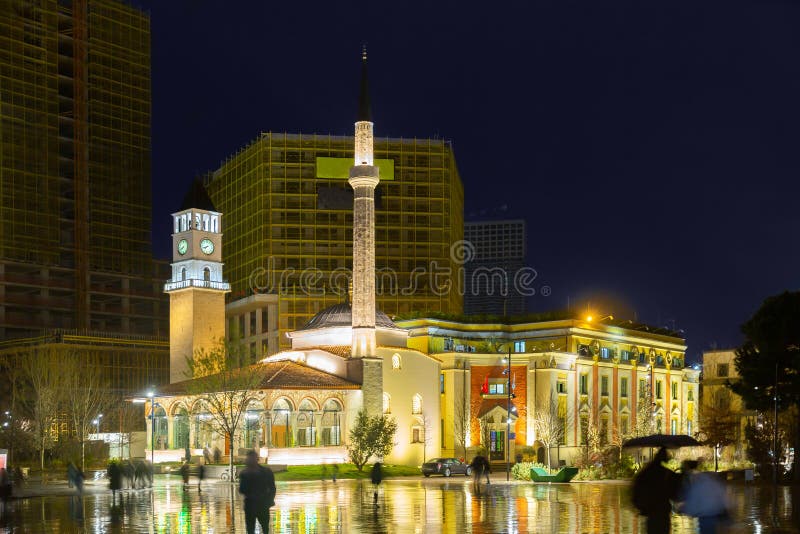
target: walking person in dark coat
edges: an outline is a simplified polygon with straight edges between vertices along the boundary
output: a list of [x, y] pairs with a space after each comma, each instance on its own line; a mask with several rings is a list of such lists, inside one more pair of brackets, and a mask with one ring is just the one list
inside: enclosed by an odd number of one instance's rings
[[481, 489], [480, 480], [483, 475], [484, 465], [484, 458], [480, 455], [476, 455], [473, 459], [470, 465], [473, 477], [473, 488], [476, 494], [480, 495]]
[[179, 471], [182, 478], [183, 484], [183, 489], [185, 492], [189, 484], [190, 469], [188, 461], [184, 461], [181, 466]]
[[681, 480], [679, 475], [661, 464], [668, 460], [666, 448], [661, 448], [650, 463], [639, 472], [634, 479], [632, 490], [634, 504], [641, 514], [647, 517], [647, 534], [666, 534], [670, 532], [672, 506], [670, 501], [677, 497], [680, 489]]
[[378, 493], [378, 489], [383, 479], [382, 466], [380, 462], [376, 462], [373, 466], [371, 473], [371, 481], [374, 486], [373, 504], [377, 507]]
[[112, 503], [116, 503], [116, 492], [122, 489], [122, 470], [117, 462], [111, 462], [109, 466], [107, 471], [109, 480], [109, 485], [112, 492]]
[[202, 492], [201, 491], [202, 482], [205, 476], [205, 467], [204, 462], [199, 462], [198, 467], [198, 493]]
[[247, 453], [245, 469], [239, 474], [239, 492], [243, 494], [245, 498], [244, 506], [246, 527], [247, 534], [254, 534], [257, 519], [264, 534], [269, 533], [269, 524], [270, 508], [275, 504], [274, 500], [276, 492], [275, 480], [272, 472], [269, 468], [259, 465], [257, 453], [252, 450]]

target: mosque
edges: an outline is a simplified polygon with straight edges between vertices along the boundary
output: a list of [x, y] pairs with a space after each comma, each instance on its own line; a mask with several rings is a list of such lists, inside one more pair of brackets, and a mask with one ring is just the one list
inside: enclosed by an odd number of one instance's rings
[[[300, 329], [290, 333], [291, 349], [273, 354], [247, 369], [261, 377], [233, 443], [212, 431], [197, 395], [189, 395], [187, 358], [201, 350], [211, 350], [226, 338], [225, 295], [231, 289], [223, 278], [222, 254], [223, 220], [200, 183], [195, 185], [174, 217], [172, 278], [164, 285], [170, 297], [170, 384], [155, 389], [147, 406], [147, 438], [156, 462], [179, 460], [189, 447], [198, 456], [205, 447], [240, 456], [254, 447], [271, 463], [294, 465], [347, 462], [347, 436], [359, 411], [393, 417], [398, 426], [394, 448], [385, 462], [419, 466], [425, 459], [444, 455], [471, 458], [480, 447], [496, 462], [514, 459], [522, 452], [555, 465], [572, 462], [586, 448], [589, 427], [596, 428], [601, 445], [614, 443], [646, 424], [652, 433], [697, 433], [698, 371], [684, 366], [685, 342], [678, 333], [607, 316], [599, 318], [568, 316], [506, 324], [424, 318], [395, 322], [375, 306], [375, 189], [381, 179], [373, 158], [373, 126], [367, 81], [366, 52], [362, 56], [361, 90], [354, 139], [354, 160], [348, 178], [354, 193], [352, 298], [321, 311]], [[554, 411], [563, 430], [556, 441], [537, 436], [537, 413]]]
[[214, 434], [195, 405], [198, 399], [187, 393], [187, 357], [199, 350], [212, 350], [225, 336], [225, 294], [231, 288], [223, 281], [222, 246], [222, 218], [200, 184], [196, 184], [174, 219], [172, 279], [164, 286], [170, 297], [170, 384], [154, 391], [153, 417], [148, 417], [148, 442], [158, 445], [156, 462], [181, 458], [187, 446], [199, 454], [205, 446], [225, 451], [254, 448], [262, 450], [272, 463], [302, 464], [346, 461], [345, 437], [358, 412], [363, 409], [370, 415], [390, 414], [398, 424], [395, 448], [386, 461], [401, 464], [418, 464], [440, 451], [439, 399], [440, 361], [435, 357], [407, 346], [407, 333], [375, 306], [375, 228], [374, 191], [381, 178], [373, 157], [373, 128], [367, 82], [366, 52], [362, 58], [361, 92], [355, 130], [355, 157], [348, 181], [354, 192], [352, 302], [340, 303], [318, 312], [304, 327], [290, 334], [291, 350], [279, 352], [252, 366], [251, 370], [264, 376], [247, 409], [242, 428], [233, 444]]

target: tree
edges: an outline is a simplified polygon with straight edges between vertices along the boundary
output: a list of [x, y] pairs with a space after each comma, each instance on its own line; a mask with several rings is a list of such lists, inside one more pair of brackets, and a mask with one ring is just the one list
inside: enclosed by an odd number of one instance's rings
[[536, 411], [533, 421], [533, 427], [536, 435], [536, 439], [545, 446], [548, 471], [551, 467], [550, 449], [561, 443], [565, 434], [565, 420], [560, 416], [559, 412], [558, 399], [555, 392], [551, 390], [547, 404], [543, 408]]
[[[759, 474], [763, 480], [767, 480], [771, 479], [773, 466], [773, 458], [772, 454], [775, 435], [775, 426], [772, 418], [768, 417], [761, 422], [754, 424], [748, 424], [745, 429], [745, 435], [748, 442], [747, 454], [749, 459], [754, 463]], [[782, 429], [779, 423], [777, 440], [778, 444], [778, 449], [781, 453], [778, 459], [780, 465], [787, 461], [786, 433]]]
[[726, 389], [716, 389], [710, 393], [701, 405], [699, 414], [701, 431], [697, 433], [700, 440], [703, 444], [714, 448], [715, 458], [715, 471], [718, 470], [719, 449], [735, 442], [739, 424], [739, 416], [733, 411], [731, 406], [732, 400], [730, 391]]
[[423, 464], [426, 460], [426, 454], [428, 446], [433, 440], [433, 437], [431, 432], [432, 428], [431, 419], [426, 415], [423, 412], [420, 416], [420, 421], [422, 425], [422, 440], [421, 438], [423, 449]]
[[85, 469], [85, 445], [89, 435], [95, 428], [95, 421], [98, 416], [113, 406], [114, 400], [110, 390], [108, 382], [102, 375], [99, 367], [92, 365], [87, 365], [75, 354], [62, 359], [59, 363], [68, 393], [64, 398], [64, 405], [81, 449], [81, 470]]
[[[800, 407], [800, 292], [785, 292], [779, 295], [768, 297], [751, 318], [741, 326], [741, 330], [745, 337], [743, 345], [736, 351], [735, 366], [741, 379], [729, 386], [733, 391], [741, 396], [749, 409], [768, 412], [774, 409], [774, 399], [777, 398], [778, 410], [784, 411], [792, 407]], [[795, 451], [800, 449], [800, 425], [794, 425], [792, 439]], [[793, 473], [796, 481], [800, 479], [800, 454], [795, 454]]]
[[385, 415], [369, 416], [363, 409], [358, 412], [354, 424], [349, 433], [349, 441], [347, 445], [348, 455], [358, 471], [362, 471], [363, 467], [372, 456], [381, 457], [387, 456], [391, 451], [394, 445], [394, 439], [397, 429], [397, 424], [394, 419]]
[[35, 348], [17, 355], [17, 364], [21, 367], [24, 380], [29, 391], [25, 396], [25, 410], [30, 420], [35, 447], [39, 454], [40, 467], [44, 472], [44, 463], [45, 451], [53, 446], [54, 442], [52, 428], [57, 425], [62, 401], [66, 392], [66, 384], [65, 375], [61, 366], [62, 353], [51, 348]]
[[654, 433], [654, 417], [653, 410], [654, 406], [652, 398], [652, 392], [649, 388], [639, 389], [637, 399], [635, 421], [631, 427], [627, 438], [640, 437], [650, 435]]
[[232, 474], [236, 434], [242, 424], [247, 407], [263, 378], [260, 364], [249, 365], [249, 357], [240, 345], [236, 344], [227, 345], [221, 340], [217, 347], [212, 350], [200, 350], [187, 360], [190, 376], [196, 378], [187, 382], [187, 392], [200, 400], [198, 404], [208, 410], [210, 417], [206, 422], [215, 433], [228, 439], [230, 444], [229, 457], [229, 469]]

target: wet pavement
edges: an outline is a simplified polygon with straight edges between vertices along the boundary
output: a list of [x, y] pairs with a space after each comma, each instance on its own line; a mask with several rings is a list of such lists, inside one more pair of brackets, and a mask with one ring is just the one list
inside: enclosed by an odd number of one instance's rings
[[[609, 482], [542, 485], [497, 481], [485, 488], [482, 495], [475, 494], [467, 478], [455, 477], [450, 479], [401, 478], [384, 481], [379, 491], [378, 506], [374, 507], [372, 486], [368, 481], [279, 482], [276, 504], [271, 517], [274, 532], [312, 533], [319, 532], [455, 533], [532, 532], [592, 532], [633, 533], [644, 532], [644, 520], [630, 507], [627, 484]], [[122, 491], [113, 504], [111, 494], [100, 485], [90, 486], [83, 497], [64, 495], [68, 490], [60, 488], [47, 495], [11, 501], [0, 516], [0, 533], [76, 532], [209, 533], [245, 532], [241, 498], [233, 485], [221, 483], [207, 484], [199, 494], [195, 484], [185, 492], [176, 476], [158, 476], [153, 489]], [[770, 487], [731, 485], [729, 491], [735, 522], [733, 532], [781, 532], [798, 533], [797, 488], [779, 487], [776, 512], [778, 528], [772, 526], [773, 496]], [[696, 532], [695, 522], [689, 518], [674, 516], [673, 533]]]

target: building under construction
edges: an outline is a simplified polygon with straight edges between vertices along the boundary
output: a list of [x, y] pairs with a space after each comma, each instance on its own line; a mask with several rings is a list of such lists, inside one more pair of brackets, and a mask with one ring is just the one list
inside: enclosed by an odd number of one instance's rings
[[0, 0], [0, 339], [30, 338], [44, 329], [56, 328], [138, 335], [167, 335], [167, 302], [160, 284], [167, 277], [168, 265], [154, 262], [151, 255], [150, 94], [150, 21], [141, 11], [114, 0]]
[[[346, 136], [264, 133], [228, 160], [207, 179], [207, 187], [214, 204], [225, 216], [225, 268], [234, 299], [255, 292], [278, 293], [280, 344], [287, 347], [286, 332], [300, 328], [321, 309], [345, 300], [352, 259], [352, 227], [353, 191], [346, 178], [353, 163], [353, 137]], [[380, 183], [375, 192], [376, 306], [390, 316], [415, 312], [462, 313], [461, 275], [463, 271], [458, 249], [463, 239], [463, 189], [451, 143], [440, 139], [415, 139], [377, 138], [374, 145], [375, 163], [380, 169]]]

